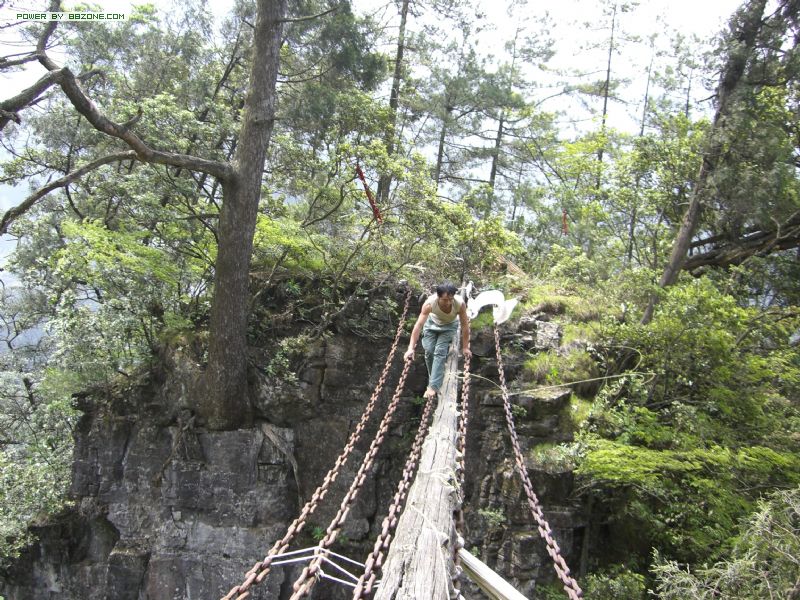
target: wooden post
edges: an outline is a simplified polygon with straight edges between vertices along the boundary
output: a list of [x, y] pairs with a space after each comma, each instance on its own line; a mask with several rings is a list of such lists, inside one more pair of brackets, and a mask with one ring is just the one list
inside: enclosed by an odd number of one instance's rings
[[394, 539], [384, 563], [381, 584], [376, 593], [375, 600], [449, 600], [453, 587], [451, 581], [455, 535], [453, 513], [457, 506], [456, 461], [457, 420], [456, 400], [458, 385], [458, 350], [460, 337], [457, 333], [446, 366], [446, 372], [430, 431], [424, 443], [418, 471], [410, 490], [404, 511], [399, 519]]

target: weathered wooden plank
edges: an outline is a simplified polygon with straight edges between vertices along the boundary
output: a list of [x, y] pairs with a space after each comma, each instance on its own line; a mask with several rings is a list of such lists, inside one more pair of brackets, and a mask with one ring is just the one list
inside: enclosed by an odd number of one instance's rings
[[406, 506], [398, 522], [395, 536], [383, 566], [381, 583], [374, 600], [449, 600], [452, 588], [451, 577], [453, 548], [455, 537], [453, 514], [457, 503], [456, 464], [458, 363], [457, 348], [461, 336], [456, 335], [447, 363], [445, 376], [429, 433], [424, 444], [417, 475], [409, 491]]
[[487, 565], [467, 551], [463, 548], [459, 550], [459, 555], [464, 572], [469, 576], [471, 580], [477, 584], [480, 589], [486, 593], [488, 597], [494, 600], [527, 600], [525, 596], [520, 593], [495, 572]]

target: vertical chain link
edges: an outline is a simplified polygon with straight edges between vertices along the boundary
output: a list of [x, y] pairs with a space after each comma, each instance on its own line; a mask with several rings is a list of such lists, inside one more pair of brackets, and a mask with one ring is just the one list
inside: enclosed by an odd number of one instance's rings
[[[410, 287], [406, 294], [404, 307], [389, 354], [377, 384], [356, 428], [351, 435], [341, 454], [337, 458], [334, 465], [326, 475], [322, 483], [315, 491], [298, 516], [288, 528], [284, 536], [276, 542], [262, 561], [256, 563], [245, 575], [244, 581], [240, 585], [233, 587], [221, 600], [243, 600], [249, 596], [249, 589], [255, 584], [261, 583], [269, 574], [272, 562], [275, 556], [284, 552], [292, 540], [302, 529], [330, 488], [358, 442], [365, 427], [377, 404], [378, 399], [388, 376], [404, 328], [412, 294]], [[406, 365], [404, 372], [408, 371]]]
[[383, 442], [391, 420], [399, 404], [400, 399], [410, 367], [413, 361], [410, 359], [405, 361], [404, 367], [393, 397], [381, 422], [376, 436], [373, 440], [349, 490], [342, 501], [339, 511], [327, 528], [325, 537], [319, 542], [312, 560], [293, 584], [294, 593], [289, 600], [298, 600], [308, 595], [316, 582], [321, 563], [324, 557], [320, 552], [330, 547], [335, 540], [367, 476], [367, 471], [371, 468], [378, 451]]
[[373, 546], [373, 550], [366, 560], [364, 572], [359, 579], [353, 594], [353, 600], [359, 600], [366, 597], [372, 593], [377, 574], [376, 569], [382, 566], [384, 557], [390, 546], [408, 492], [413, 482], [416, 473], [424, 442], [430, 427], [430, 416], [433, 410], [435, 397], [431, 396], [427, 398], [415, 439], [403, 470], [403, 474], [392, 502], [389, 507], [387, 516], [383, 519], [381, 533]]
[[453, 587], [458, 597], [461, 585], [460, 576], [461, 571], [459, 551], [463, 548], [464, 534], [464, 516], [463, 505], [465, 497], [465, 471], [467, 435], [469, 420], [469, 405], [470, 383], [471, 355], [464, 357], [463, 377], [458, 425], [457, 450], [457, 462], [456, 471], [460, 498], [455, 517], [456, 535], [457, 535], [453, 558], [454, 567], [453, 576]]
[[583, 597], [581, 589], [575, 579], [571, 576], [569, 568], [561, 555], [559, 546], [552, 535], [552, 531], [544, 516], [537, 497], [530, 482], [514, 424], [505, 377], [501, 353], [499, 331], [495, 323], [494, 330], [497, 364], [503, 399], [506, 422], [510, 435], [515, 456], [515, 462], [526, 493], [530, 510], [537, 524], [539, 533], [546, 542], [547, 551], [553, 560], [555, 570], [563, 585], [565, 591], [570, 600], [577, 600]]

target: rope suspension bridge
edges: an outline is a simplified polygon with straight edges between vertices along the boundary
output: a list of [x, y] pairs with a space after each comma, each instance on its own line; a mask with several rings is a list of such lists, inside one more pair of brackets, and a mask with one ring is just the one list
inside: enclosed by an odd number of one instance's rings
[[[353, 599], [393, 600], [399, 598], [463, 600], [461, 581], [464, 573], [492, 598], [517, 600], [525, 598], [464, 548], [463, 498], [467, 433], [469, 425], [470, 357], [465, 356], [459, 396], [457, 335], [448, 357], [445, 377], [437, 404], [435, 395], [426, 400], [418, 428], [395, 493], [372, 550], [362, 563], [335, 553], [331, 549], [372, 467], [398, 406], [413, 360], [405, 360], [395, 390], [360, 466], [334, 517], [316, 547], [289, 551], [290, 544], [305, 527], [350, 458], [376, 408], [396, 354], [410, 306], [411, 294], [409, 289], [393, 341], [380, 377], [359, 421], [333, 466], [281, 538], [275, 542], [265, 557], [250, 568], [239, 585], [234, 586], [221, 600], [243, 600], [251, 596], [251, 589], [265, 580], [274, 567], [303, 563], [307, 564], [292, 585], [291, 600], [299, 600], [308, 596], [318, 581], [326, 579], [351, 589]], [[582, 592], [561, 555], [561, 551], [545, 518], [528, 476], [515, 427], [503, 366], [498, 325], [508, 317], [515, 301], [504, 301], [498, 292], [483, 292], [469, 309], [473, 318], [483, 303], [494, 304], [494, 332], [497, 366], [506, 422], [514, 453], [516, 471], [521, 479], [532, 518], [545, 542], [557, 576], [569, 600], [582, 599]]]

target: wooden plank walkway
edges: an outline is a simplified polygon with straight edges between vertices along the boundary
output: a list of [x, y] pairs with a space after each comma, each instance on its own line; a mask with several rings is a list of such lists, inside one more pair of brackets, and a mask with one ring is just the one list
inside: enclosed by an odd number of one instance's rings
[[451, 576], [455, 529], [453, 514], [458, 500], [455, 470], [456, 462], [458, 366], [458, 345], [461, 337], [457, 334], [446, 364], [446, 371], [429, 434], [424, 443], [418, 471], [409, 493], [405, 508], [398, 522], [395, 536], [383, 566], [382, 582], [374, 600], [448, 600], [452, 589]]

